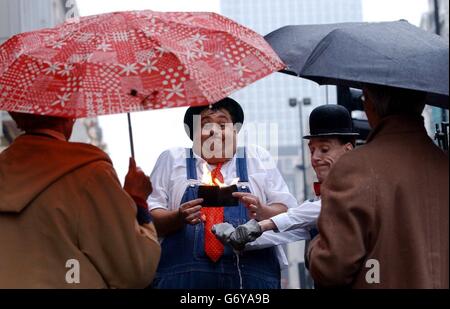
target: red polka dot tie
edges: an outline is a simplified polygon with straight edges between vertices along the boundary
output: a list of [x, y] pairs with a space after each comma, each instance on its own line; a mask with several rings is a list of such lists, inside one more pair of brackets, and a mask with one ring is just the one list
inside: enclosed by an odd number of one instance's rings
[[[206, 207], [201, 210], [206, 218], [204, 229], [204, 246], [205, 252], [210, 259], [215, 262], [222, 256], [224, 251], [224, 247], [222, 243], [215, 237], [211, 230], [214, 225], [223, 222], [224, 218], [224, 207]], [[215, 169], [211, 173], [213, 184], [217, 180], [224, 184], [224, 179], [220, 170], [223, 163], [219, 163]]]

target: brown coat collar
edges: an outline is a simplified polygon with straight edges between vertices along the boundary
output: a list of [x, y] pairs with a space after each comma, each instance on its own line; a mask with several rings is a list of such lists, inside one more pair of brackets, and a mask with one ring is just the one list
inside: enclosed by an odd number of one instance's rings
[[376, 136], [387, 134], [410, 133], [422, 133], [427, 134], [424, 125], [424, 120], [422, 116], [396, 115], [392, 115], [394, 116], [389, 116], [381, 120], [381, 122], [372, 130], [367, 139], [367, 143], [371, 142]]

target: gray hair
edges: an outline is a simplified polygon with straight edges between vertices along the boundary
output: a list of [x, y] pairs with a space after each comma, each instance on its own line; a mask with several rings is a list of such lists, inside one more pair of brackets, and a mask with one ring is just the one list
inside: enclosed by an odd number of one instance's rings
[[371, 85], [365, 85], [364, 89], [365, 89], [373, 103], [376, 112], [380, 118], [383, 118], [392, 115], [415, 115], [420, 116], [424, 110], [426, 94], [425, 92], [405, 89], [396, 88], [387, 86]]

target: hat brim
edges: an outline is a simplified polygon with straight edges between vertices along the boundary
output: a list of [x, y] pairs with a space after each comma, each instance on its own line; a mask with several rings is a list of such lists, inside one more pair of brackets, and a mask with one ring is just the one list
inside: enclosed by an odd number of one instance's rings
[[352, 137], [350, 136], [357, 137], [361, 135], [358, 133], [323, 133], [321, 134], [307, 135], [302, 138], [305, 139], [309, 139], [319, 137]]

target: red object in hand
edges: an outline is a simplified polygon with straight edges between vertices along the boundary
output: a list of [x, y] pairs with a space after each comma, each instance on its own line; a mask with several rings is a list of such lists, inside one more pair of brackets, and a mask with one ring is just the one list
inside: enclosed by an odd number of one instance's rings
[[129, 169], [125, 179], [124, 185], [124, 189], [130, 196], [137, 197], [141, 198], [142, 200], [146, 200], [153, 190], [151, 182], [149, 176], [145, 175], [145, 174], [136, 164], [135, 160], [132, 158], [130, 158]]
[[137, 166], [135, 160], [132, 158], [130, 158], [129, 166], [129, 170], [125, 178], [124, 189], [133, 199], [137, 207], [137, 219], [140, 225], [151, 222], [151, 218], [150, 213], [148, 209], [148, 205], [146, 200], [152, 191], [152, 187], [151, 182], [149, 177], [145, 175], [143, 171]]

